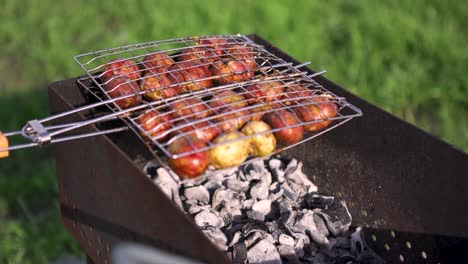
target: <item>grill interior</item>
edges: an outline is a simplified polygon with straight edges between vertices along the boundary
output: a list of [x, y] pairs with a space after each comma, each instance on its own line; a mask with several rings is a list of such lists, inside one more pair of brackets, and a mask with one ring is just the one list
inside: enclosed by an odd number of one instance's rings
[[[88, 75], [78, 82], [97, 100], [109, 102], [107, 106], [129, 125], [155, 156], [159, 158], [161, 153], [168, 157], [177, 158], [213, 148], [220, 145], [230, 143], [230, 141], [215, 144], [209, 139], [205, 147], [198, 147], [193, 150], [175, 154], [168, 151], [168, 146], [179, 138], [184, 137], [193, 143], [187, 136], [195, 130], [215, 130], [214, 134], [223, 134], [225, 127], [237, 126], [253, 119], [260, 119], [262, 115], [283, 110], [289, 110], [300, 120], [292, 110], [298, 107], [320, 106], [326, 103], [334, 103], [337, 107], [336, 116], [330, 118], [324, 117], [315, 120], [301, 121], [297, 124], [287, 125], [280, 129], [316, 124], [329, 121], [333, 122], [324, 129], [308, 133], [302, 140], [293, 144], [278, 146], [274, 154], [302, 143], [326, 132], [362, 114], [360, 110], [341, 97], [328, 90], [313, 79], [314, 74], [299, 70], [304, 64], [295, 64], [285, 61], [243, 35], [223, 35], [219, 36], [181, 38], [144, 43], [88, 53], [76, 56], [75, 59]], [[239, 71], [230, 67], [231, 73], [216, 74], [187, 81], [177, 77], [180, 73], [184, 73], [200, 66], [210, 68], [212, 72], [218, 72], [217, 62], [233, 61], [244, 63], [252, 62], [254, 66], [251, 70]], [[104, 78], [107, 66], [112, 63], [129, 59], [135, 61], [138, 67], [127, 74], [136, 74], [137, 79], [129, 79], [110, 90], [105, 87], [117, 77]], [[146, 127], [155, 117], [145, 122], [140, 122], [141, 115], [154, 111], [159, 115], [176, 116], [169, 121], [170, 128], [154, 135]], [[136, 88], [131, 93], [118, 98], [143, 97], [141, 104], [123, 109], [110, 94], [123, 85], [135, 84], [130, 86]], [[183, 55], [191, 58], [183, 60], [198, 63], [184, 67], [177, 67], [164, 70], [157, 66], [169, 59], [173, 62], [178, 62]], [[253, 85], [274, 86], [275, 96], [263, 95], [256, 97], [248, 87]], [[148, 90], [140, 90], [143, 84], [163, 78], [168, 75], [173, 81]], [[203, 40], [221, 39], [227, 42], [223, 47], [209, 48], [210, 44], [203, 44]], [[165, 90], [183, 87], [191, 84], [191, 89], [186, 89], [181, 94], [164, 96]], [[224, 95], [219, 93], [230, 89], [242, 97], [239, 101], [225, 103], [233, 95]], [[239, 76], [251, 73], [251, 78], [242, 78], [238, 81], [227, 83], [218, 80], [232, 76]], [[244, 136], [235, 140], [240, 140], [262, 134], [279, 131], [280, 127], [265, 132]], [[212, 87], [200, 87], [201, 82], [215, 80]], [[148, 100], [148, 94], [157, 94], [156, 100]], [[208, 52], [200, 52], [199, 48], [208, 49]], [[179, 109], [175, 110], [177, 104], [183, 104]], [[318, 101], [326, 97], [326, 102]], [[249, 99], [255, 97], [256, 103]], [[239, 47], [244, 48], [243, 52], [239, 51]], [[148, 61], [148, 56], [152, 56]]]
[[[464, 204], [468, 197], [466, 190], [468, 185], [468, 155], [377, 108], [323, 77], [315, 77], [316, 82], [334, 93], [342, 95], [366, 113], [365, 118], [360, 118], [311, 141], [286, 151], [284, 155], [290, 155], [304, 162], [304, 170], [321, 189], [348, 201], [354, 224], [364, 226], [364, 232], [371, 247], [389, 263], [457, 263], [467, 258], [466, 249], [468, 245], [468, 218]], [[63, 221], [90, 258], [90, 262], [107, 263], [110, 251], [119, 241], [130, 240], [148, 244], [211, 263], [228, 263], [227, 259], [208, 241], [188, 217], [183, 214], [142, 172], [141, 165], [155, 157], [142, 154], [146, 148], [132, 133], [117, 134], [61, 143], [56, 147], [57, 172]], [[75, 78], [50, 85], [50, 99], [52, 112], [59, 112], [75, 108], [88, 102]], [[292, 58], [256, 35], [250, 35], [255, 42], [261, 44], [270, 52], [290, 63], [300, 64]], [[74, 114], [65, 118], [68, 122], [86, 119], [88, 112]], [[84, 132], [98, 131], [95, 126], [80, 128]], [[312, 70], [304, 69], [309, 74], [313, 74]]]

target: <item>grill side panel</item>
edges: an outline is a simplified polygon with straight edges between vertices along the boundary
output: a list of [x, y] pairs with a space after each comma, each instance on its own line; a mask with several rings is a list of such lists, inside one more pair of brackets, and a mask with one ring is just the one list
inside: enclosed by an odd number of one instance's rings
[[[62, 214], [65, 226], [75, 237], [92, 260], [97, 263], [108, 263], [109, 252], [118, 241], [136, 241], [166, 249], [176, 253], [211, 263], [227, 263], [225, 256], [212, 245], [190, 219], [183, 214], [166, 196], [135, 164], [124, 152], [105, 136], [99, 136], [91, 138], [61, 143], [56, 146], [56, 161]], [[65, 111], [86, 101], [80, 92], [75, 78], [61, 82], [51, 84], [49, 88], [51, 111], [56, 112]], [[69, 121], [84, 120], [84, 115], [73, 115]], [[97, 131], [96, 127], [90, 126], [79, 132], [86, 132]], [[144, 148], [143, 144], [137, 145], [133, 148]], [[125, 132], [115, 137], [125, 137]]]

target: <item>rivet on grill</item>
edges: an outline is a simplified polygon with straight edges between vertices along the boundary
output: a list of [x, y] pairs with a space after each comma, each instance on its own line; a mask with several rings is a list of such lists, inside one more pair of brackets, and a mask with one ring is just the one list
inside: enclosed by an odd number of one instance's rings
[[384, 246], [384, 248], [388, 251], [390, 251], [390, 246], [386, 243]]
[[425, 251], [423, 251], [422, 250], [421, 255], [423, 259], [427, 259], [427, 255]]
[[372, 234], [371, 237], [372, 241], [375, 242], [377, 241], [377, 238], [375, 234]]
[[408, 240], [406, 243], [406, 247], [409, 249], [411, 249], [412, 246], [410, 242]]
[[393, 239], [394, 237], [395, 239], [396, 235], [394, 231], [390, 231], [390, 234]]
[[405, 259], [404, 259], [403, 255], [400, 254], [399, 257], [400, 261], [403, 262], [404, 262]]

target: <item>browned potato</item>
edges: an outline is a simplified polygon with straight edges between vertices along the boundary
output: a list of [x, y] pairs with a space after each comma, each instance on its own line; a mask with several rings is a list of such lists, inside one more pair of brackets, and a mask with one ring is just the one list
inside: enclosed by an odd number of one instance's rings
[[168, 56], [165, 52], [161, 52], [159, 53], [151, 54], [144, 57], [143, 62], [144, 63], [142, 63], [146, 70], [146, 74], [153, 73], [162, 73], [171, 66], [175, 63], [173, 59]]
[[229, 131], [235, 129], [240, 129], [244, 124], [250, 120], [250, 112], [248, 109], [236, 108], [230, 108], [226, 107], [216, 111], [216, 115], [215, 115], [213, 119], [219, 123], [219, 128], [223, 131]]
[[210, 69], [213, 76], [220, 76], [215, 80], [220, 84], [228, 84], [236, 82], [241, 82], [253, 78], [256, 68], [256, 64], [255, 60], [254, 55], [250, 48], [239, 45], [234, 45], [232, 46], [226, 46], [225, 51], [227, 54], [224, 60], [213, 63]]
[[182, 117], [193, 118], [201, 118], [208, 117], [211, 113], [211, 111], [206, 103], [200, 99], [194, 98], [189, 97], [180, 101], [175, 101], [170, 104], [171, 108], [174, 110], [172, 114], [174, 118]]
[[212, 108], [218, 108], [227, 107], [240, 108], [245, 107], [247, 106], [247, 102], [244, 97], [244, 96], [240, 94], [230, 90], [225, 90], [227, 91], [223, 91], [215, 93], [213, 98], [209, 103]]
[[152, 92], [148, 92], [142, 95], [148, 100], [153, 101], [178, 95], [176, 88], [173, 86], [169, 87], [172, 83], [168, 77], [162, 74], [158, 75], [145, 75], [141, 81], [140, 88], [141, 91], [149, 91], [153, 90]]
[[181, 137], [171, 143], [168, 147], [169, 152], [174, 155], [186, 153], [193, 151], [197, 151], [195, 153], [181, 157], [177, 158], [169, 158], [168, 164], [173, 171], [177, 173], [180, 177], [184, 179], [195, 178], [203, 173], [207, 168], [210, 162], [209, 155], [207, 151], [198, 151], [206, 146], [206, 144], [191, 138], [188, 139], [184, 137]]
[[187, 121], [183, 120], [176, 123], [175, 127], [181, 127], [170, 136], [176, 136], [185, 133], [191, 137], [201, 142], [205, 143], [210, 141], [214, 138], [219, 134], [220, 130], [217, 125], [210, 126], [212, 125], [206, 121], [199, 122], [195, 119], [189, 119], [188, 122], [193, 122], [193, 125], [186, 125]]
[[200, 65], [196, 63], [188, 61], [183, 61], [178, 63], [171, 66], [167, 75], [173, 84], [188, 82], [185, 84], [181, 84], [178, 86], [176, 88], [179, 94], [186, 92], [199, 90], [201, 89], [208, 88], [212, 86], [212, 80], [210, 79], [211, 73], [207, 66]]
[[224, 50], [227, 45], [227, 41], [225, 39], [218, 37], [209, 37], [211, 38], [206, 38], [200, 39], [197, 43], [200, 45], [208, 45], [208, 46], [215, 54], [220, 55], [224, 53]]
[[155, 138], [160, 141], [164, 141], [167, 137], [167, 131], [172, 127], [171, 122], [171, 116], [167, 113], [162, 113], [152, 109], [145, 112], [138, 117], [136, 121], [140, 126], [141, 129], [140, 134], [143, 138], [147, 138], [146, 134], [142, 132], [143, 131], [147, 133], [150, 137]]
[[209, 64], [215, 61], [219, 60], [219, 57], [210, 49], [203, 47], [192, 47], [184, 50], [182, 52], [179, 58], [182, 61], [188, 61], [197, 63], [202, 64]]
[[273, 82], [268, 82], [255, 84], [251, 85], [246, 88], [247, 92], [245, 94], [246, 99], [248, 100], [249, 104], [252, 104], [260, 102], [265, 102], [267, 103], [272, 102], [281, 98], [285, 90], [285, 87], [283, 83], [276, 81], [271, 81]]
[[136, 80], [140, 78], [141, 74], [139, 69], [135, 62], [133, 60], [125, 59], [116, 59], [111, 62], [107, 64], [106, 65], [103, 73], [102, 76], [103, 81], [105, 82], [111, 78], [115, 76], [122, 77], [124, 77], [129, 80]]
[[289, 86], [286, 90], [285, 94], [284, 95], [284, 102], [287, 106], [288, 105], [296, 104], [298, 101], [312, 97], [315, 95], [314, 91], [306, 87], [302, 86], [296, 86], [298, 85], [294, 86]]
[[122, 109], [131, 107], [140, 104], [141, 100], [141, 96], [137, 94], [139, 90], [138, 84], [134, 80], [129, 80], [123, 77], [118, 77], [114, 76], [105, 84], [104, 88], [107, 94], [112, 98], [116, 98], [127, 95], [134, 95], [116, 101], [115, 103]]
[[318, 131], [327, 127], [333, 121], [328, 119], [336, 116], [338, 112], [337, 106], [334, 102], [330, 102], [329, 98], [324, 96], [320, 96], [318, 97], [314, 97], [312, 100], [318, 104], [311, 104], [307, 101], [300, 101], [298, 106], [294, 106], [293, 110], [302, 122], [310, 122], [312, 121], [325, 120], [323, 121], [304, 125], [304, 130], [310, 132]]
[[281, 111], [271, 112], [267, 113], [263, 118], [264, 121], [272, 127], [272, 129], [281, 129], [273, 133], [280, 144], [287, 145], [291, 145], [300, 141], [303, 137], [303, 127], [299, 125], [300, 122], [293, 113], [285, 110], [279, 110]]

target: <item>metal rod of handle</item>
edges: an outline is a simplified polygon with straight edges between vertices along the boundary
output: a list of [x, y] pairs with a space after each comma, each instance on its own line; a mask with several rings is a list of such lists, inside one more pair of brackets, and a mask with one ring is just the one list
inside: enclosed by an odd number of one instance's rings
[[[122, 127], [114, 128], [113, 129], [103, 130], [95, 132], [87, 133], [56, 138], [51, 139], [50, 144], [62, 142], [66, 141], [79, 139], [89, 137], [114, 133], [126, 131], [130, 128], [126, 126]], [[33, 147], [41, 145], [41, 143], [37, 142], [30, 142], [32, 143], [18, 144], [19, 145], [10, 146], [6, 148], [0, 148], [0, 153], [3, 152], [21, 149]]]

